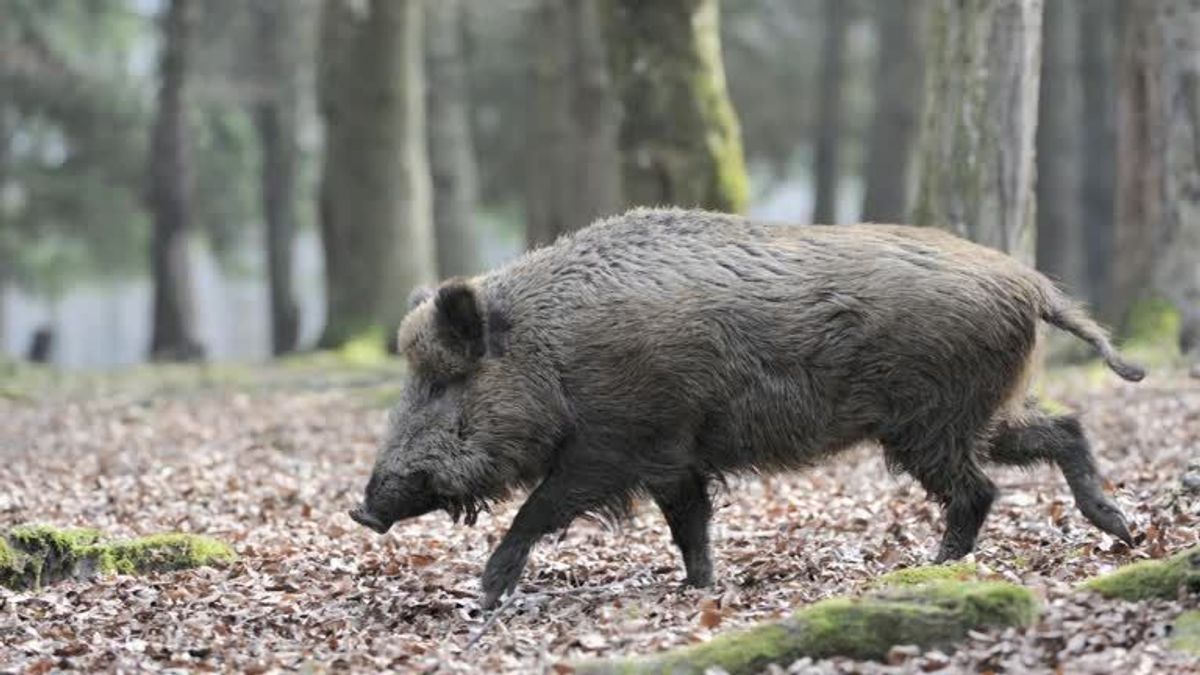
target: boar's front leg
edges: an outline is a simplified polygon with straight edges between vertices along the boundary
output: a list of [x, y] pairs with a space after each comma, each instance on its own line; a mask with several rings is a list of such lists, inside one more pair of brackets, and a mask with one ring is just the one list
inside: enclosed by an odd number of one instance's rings
[[707, 587], [713, 583], [713, 572], [710, 554], [708, 527], [712, 512], [706, 481], [702, 475], [693, 472], [674, 482], [648, 485], [648, 490], [667, 520], [674, 543], [680, 549], [686, 570], [686, 584], [697, 587]]
[[504, 594], [515, 587], [533, 546], [543, 536], [564, 528], [580, 515], [626, 499], [631, 488], [638, 481], [612, 465], [597, 466], [567, 461], [551, 472], [531, 494], [519, 510], [506, 534], [487, 562], [482, 581], [483, 595], [480, 605], [486, 609], [493, 608]]

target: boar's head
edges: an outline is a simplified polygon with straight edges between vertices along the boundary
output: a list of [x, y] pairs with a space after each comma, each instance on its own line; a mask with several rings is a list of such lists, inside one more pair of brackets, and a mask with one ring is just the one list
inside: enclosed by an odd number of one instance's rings
[[[349, 512], [353, 520], [382, 534], [395, 522], [442, 509], [470, 524], [489, 500], [500, 497], [509, 482], [503, 467], [496, 467], [494, 444], [476, 434], [476, 422], [485, 426], [496, 417], [494, 399], [503, 394], [508, 381], [496, 374], [499, 357], [495, 336], [488, 336], [487, 314], [479, 291], [471, 280], [450, 279], [435, 291], [415, 292], [410, 298], [410, 310], [399, 328], [397, 346], [409, 363], [409, 373], [399, 401], [391, 415], [388, 431], [381, 447], [361, 505]], [[489, 330], [505, 328], [494, 324]], [[503, 323], [493, 317], [492, 324]]]

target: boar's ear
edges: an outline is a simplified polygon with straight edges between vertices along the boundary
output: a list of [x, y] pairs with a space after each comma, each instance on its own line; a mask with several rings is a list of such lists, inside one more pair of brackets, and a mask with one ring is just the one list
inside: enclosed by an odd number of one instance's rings
[[408, 295], [407, 304], [407, 310], [410, 311], [434, 295], [434, 289], [428, 286], [422, 285], [413, 288]]
[[472, 358], [479, 358], [485, 353], [484, 322], [483, 315], [475, 289], [466, 280], [454, 279], [447, 282], [438, 289], [435, 300], [436, 315], [439, 334], [446, 340], [454, 344]]

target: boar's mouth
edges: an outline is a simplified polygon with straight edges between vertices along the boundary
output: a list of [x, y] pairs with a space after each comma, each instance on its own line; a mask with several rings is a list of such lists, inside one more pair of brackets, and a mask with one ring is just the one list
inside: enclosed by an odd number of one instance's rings
[[349, 515], [354, 521], [382, 535], [390, 529], [391, 523], [386, 524], [364, 508], [359, 507], [350, 510]]

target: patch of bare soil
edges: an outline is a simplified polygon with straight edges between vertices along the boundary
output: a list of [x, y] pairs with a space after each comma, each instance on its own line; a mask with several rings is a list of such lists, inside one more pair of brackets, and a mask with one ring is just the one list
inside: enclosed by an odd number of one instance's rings
[[[519, 504], [509, 503], [470, 528], [452, 525], [445, 514], [430, 514], [380, 537], [352, 523], [344, 513], [361, 495], [385, 418], [373, 397], [351, 386], [259, 389], [247, 395], [220, 388], [139, 398], [113, 396], [51, 400], [0, 400], [0, 528], [30, 521], [98, 528], [118, 537], [180, 529], [232, 542], [242, 558], [233, 567], [55, 585], [32, 593], [0, 590], [0, 670], [39, 673], [54, 669], [229, 669], [252, 672], [308, 666], [333, 669], [462, 672], [540, 672], [577, 658], [648, 652], [699, 641], [726, 630], [781, 616], [802, 603], [859, 591], [876, 576], [892, 569], [926, 563], [935, 549], [942, 522], [938, 510], [911, 479], [888, 475], [877, 452], [864, 447], [800, 474], [734, 481], [720, 496], [713, 531], [719, 583], [710, 590], [681, 590], [683, 572], [661, 516], [648, 504], [616, 531], [586, 520], [534, 550], [519, 596], [468, 650], [487, 618], [477, 605], [479, 572]], [[954, 655], [897, 653], [894, 665], [834, 661], [792, 663], [793, 672], [867, 672], [968, 671], [1140, 673], [1197, 672], [1193, 659], [1167, 650], [1165, 636], [1176, 613], [1200, 603], [1196, 598], [1135, 604], [1109, 601], [1073, 589], [1078, 581], [1128, 562], [1166, 555], [1200, 540], [1200, 495], [1181, 488], [1188, 464], [1200, 460], [1200, 386], [1181, 376], [1078, 395], [1059, 392], [1059, 400], [1082, 410], [1104, 472], [1144, 541], [1132, 551], [1091, 527], [1076, 510], [1058, 470], [991, 471], [1004, 492], [984, 530], [975, 559], [997, 576], [1033, 587], [1045, 601], [1042, 619], [1029, 630], [977, 633]]]

